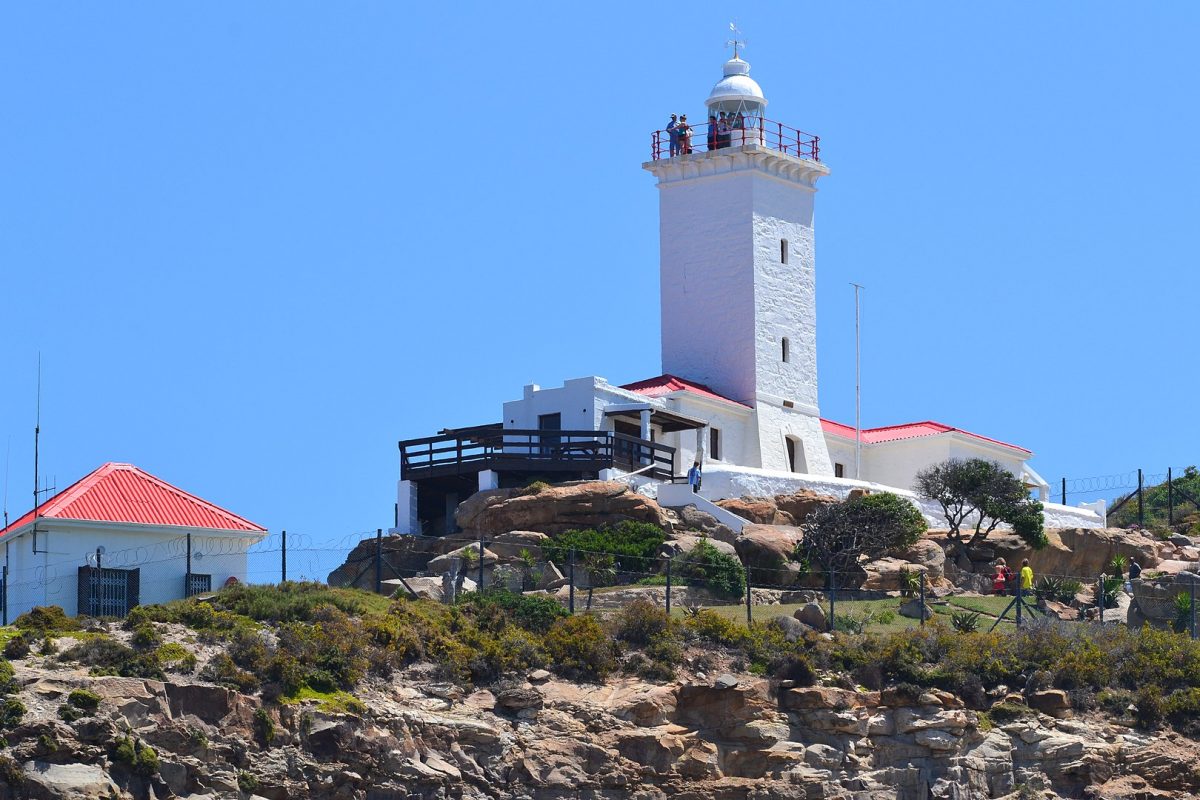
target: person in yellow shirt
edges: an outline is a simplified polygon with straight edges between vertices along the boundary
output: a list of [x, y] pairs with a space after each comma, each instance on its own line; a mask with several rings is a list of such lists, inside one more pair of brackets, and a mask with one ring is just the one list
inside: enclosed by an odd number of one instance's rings
[[1032, 568], [1029, 565], [1028, 559], [1023, 559], [1022, 566], [1019, 574], [1022, 593], [1032, 591], [1034, 577]]

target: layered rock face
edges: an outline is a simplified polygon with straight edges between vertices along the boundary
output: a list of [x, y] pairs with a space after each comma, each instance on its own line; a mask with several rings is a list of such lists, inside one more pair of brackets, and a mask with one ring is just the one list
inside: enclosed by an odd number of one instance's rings
[[[258, 700], [210, 685], [21, 670], [22, 698], [32, 711], [9, 735], [9, 783], [0, 796], [40, 798], [241, 797], [388, 800], [392, 798], [662, 798], [676, 794], [699, 800], [833, 798], [852, 800], [1002, 797], [1024, 786], [1026, 796], [1188, 798], [1200, 789], [1200, 780], [1186, 742], [1143, 734], [1095, 720], [1070, 719], [1070, 710], [1046, 697], [1046, 715], [1030, 710], [1015, 721], [986, 723], [952, 694], [933, 690], [911, 698], [896, 691], [860, 692], [828, 687], [797, 688], [744, 675], [703, 676], [694, 672], [678, 683], [656, 684], [626, 678], [595, 686], [554, 680], [544, 671], [469, 695], [419, 668], [362, 694], [368, 710], [358, 714], [330, 713], [309, 705], [261, 706]], [[158, 751], [159, 770], [142, 776], [113, 757], [114, 744], [127, 736]], [[88, 687], [103, 698], [95, 714], [68, 725], [52, 711], [74, 687]]]
[[585, 481], [550, 486], [534, 492], [524, 489], [500, 489], [477, 493], [459, 505], [456, 516], [458, 526], [469, 533], [492, 535], [512, 531], [533, 531], [552, 535], [575, 529], [597, 528], [627, 520], [652, 523], [669, 530], [671, 522], [655, 501], [638, 493], [621, 482]]

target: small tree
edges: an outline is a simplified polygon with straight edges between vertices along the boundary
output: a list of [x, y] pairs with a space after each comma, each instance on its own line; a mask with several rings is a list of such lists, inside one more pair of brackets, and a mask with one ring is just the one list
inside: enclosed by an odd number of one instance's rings
[[915, 543], [927, 529], [924, 517], [910, 502], [894, 494], [882, 493], [848, 499], [841, 503], [822, 506], [812, 514], [804, 527], [803, 556], [829, 570], [844, 574], [857, 569], [860, 560], [865, 556], [870, 559], [878, 558], [890, 550], [907, 547]]
[[617, 576], [616, 564], [612, 555], [605, 553], [590, 553], [585, 557], [583, 565], [588, 575], [588, 592], [586, 606], [587, 610], [591, 610], [594, 587], [609, 585], [615, 581]]
[[974, 530], [968, 544], [973, 545], [982, 541], [1002, 523], [1007, 523], [1026, 542], [1039, 549], [1046, 544], [1042, 518], [1042, 504], [1029, 498], [1027, 490], [1019, 478], [996, 462], [982, 459], [949, 459], [920, 471], [917, 475], [914, 488], [923, 497], [938, 503], [949, 528], [949, 540], [960, 544], [963, 539], [963, 526], [973, 514], [976, 518]]

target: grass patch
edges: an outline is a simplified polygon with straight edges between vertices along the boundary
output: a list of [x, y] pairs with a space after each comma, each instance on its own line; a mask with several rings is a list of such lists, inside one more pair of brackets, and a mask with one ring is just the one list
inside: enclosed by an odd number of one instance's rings
[[318, 711], [333, 713], [363, 714], [367, 710], [365, 704], [348, 692], [340, 690], [321, 692], [304, 685], [294, 696], [283, 699], [284, 704], [297, 704], [305, 702], [317, 702]]

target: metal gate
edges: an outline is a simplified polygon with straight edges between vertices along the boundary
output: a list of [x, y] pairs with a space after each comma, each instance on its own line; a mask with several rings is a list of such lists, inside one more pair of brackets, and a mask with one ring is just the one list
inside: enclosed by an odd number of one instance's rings
[[140, 568], [126, 570], [81, 566], [78, 573], [78, 614], [96, 617], [124, 617], [134, 607], [140, 604]]
[[185, 597], [191, 597], [198, 594], [211, 592], [212, 578], [211, 574], [205, 574], [189, 573], [185, 575]]

